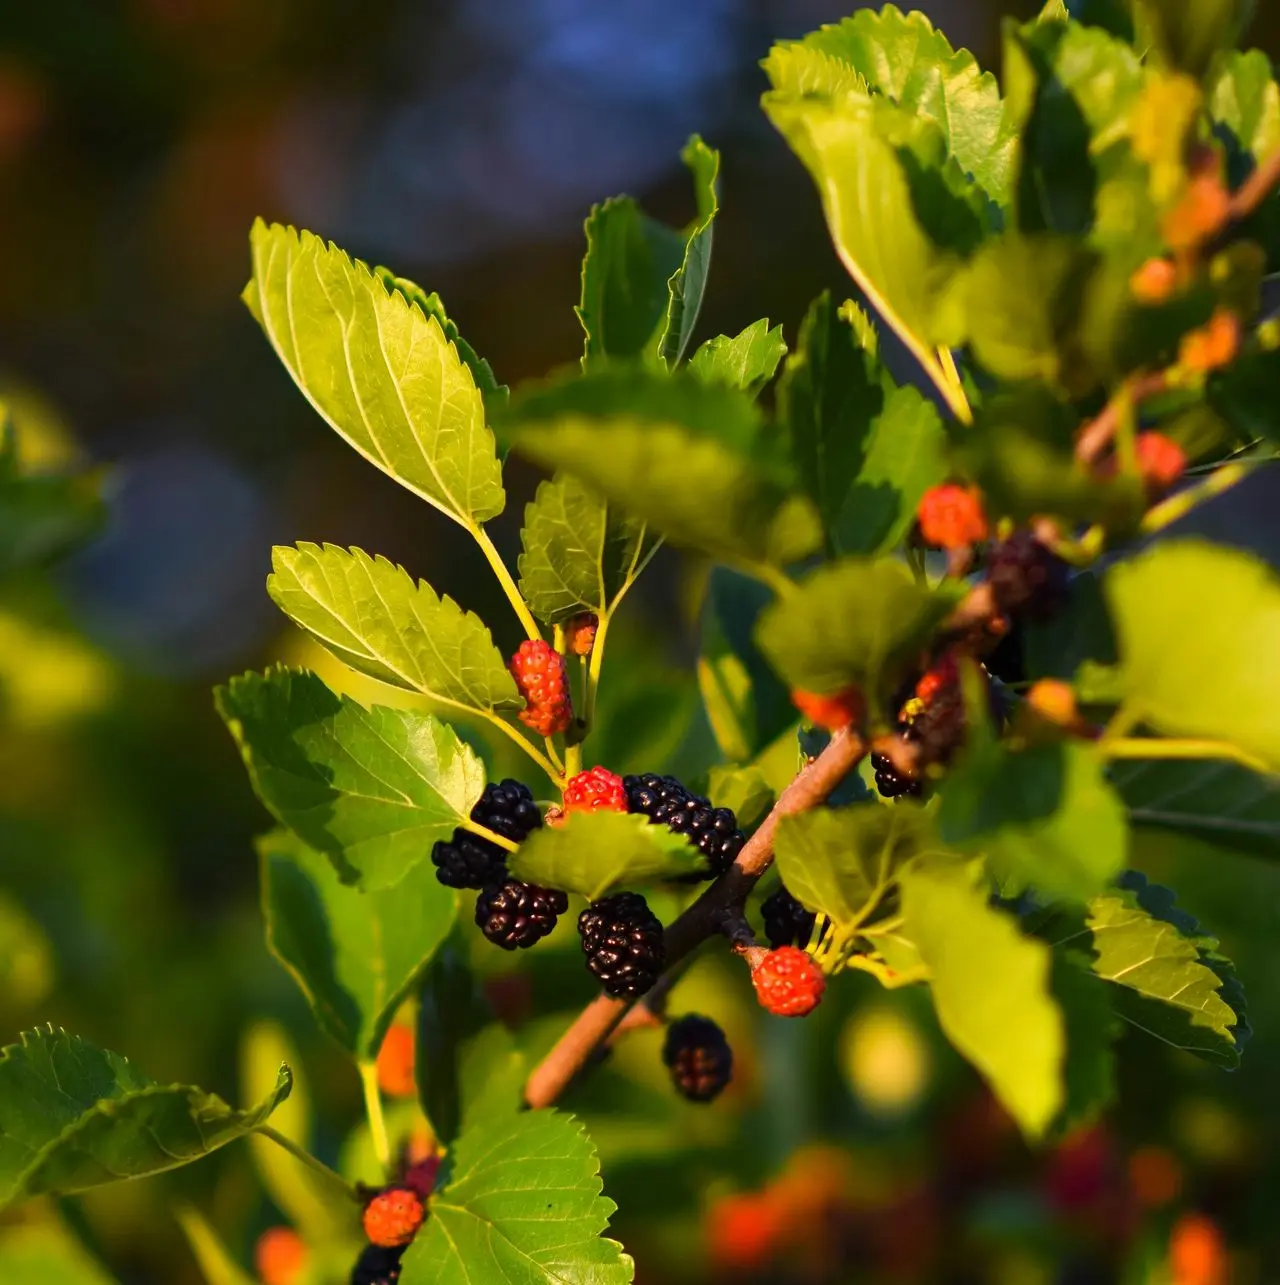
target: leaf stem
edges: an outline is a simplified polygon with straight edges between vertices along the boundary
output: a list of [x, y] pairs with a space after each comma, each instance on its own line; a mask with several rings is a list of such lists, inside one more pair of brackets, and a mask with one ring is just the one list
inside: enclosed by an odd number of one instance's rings
[[563, 785], [566, 772], [565, 765], [553, 740], [549, 737], [544, 737], [544, 745], [548, 758], [555, 765], [556, 775], [552, 778], [557, 780], [558, 784]]
[[468, 527], [485, 556], [529, 638], [533, 640], [540, 640], [542, 635], [515, 581], [493, 542], [482, 525], [475, 524]]
[[769, 588], [780, 598], [786, 599], [796, 592], [798, 586], [784, 571], [765, 562], [745, 562], [740, 565], [740, 569]]
[[601, 675], [609, 625], [611, 618], [611, 611], [604, 611], [598, 614], [598, 624], [590, 656], [585, 688], [583, 717], [586, 724], [586, 731], [584, 735], [589, 734], [594, 725], [598, 689]]
[[1269, 774], [1273, 771], [1266, 762], [1229, 743], [1207, 740], [1162, 738], [1121, 738], [1105, 739], [1099, 743], [1099, 748], [1105, 756], [1113, 759], [1188, 760], [1221, 759], [1232, 761], [1261, 774]]
[[514, 852], [518, 850], [518, 844], [498, 833], [467, 817], [462, 823], [460, 827], [509, 852]]
[[1207, 476], [1203, 482], [1183, 490], [1157, 504], [1146, 513], [1141, 523], [1141, 531], [1145, 534], [1157, 532], [1172, 524], [1203, 502], [1230, 489], [1246, 477], [1251, 470], [1245, 464], [1232, 464], [1223, 466]]
[[[391, 1178], [391, 1157], [389, 1140], [378, 1081], [376, 1062], [367, 1060], [359, 1060], [358, 1068], [362, 1084], [365, 1105], [374, 1152], [386, 1178]], [[493, 835], [494, 840], [501, 837]]]
[[949, 347], [942, 346], [937, 349], [937, 355], [943, 379], [939, 386], [953, 413], [964, 425], [972, 425], [974, 419], [952, 351]]
[[352, 1186], [339, 1174], [306, 1150], [268, 1124], [262, 1124], [254, 1132], [272, 1141], [331, 1184], [340, 1187], [348, 1198], [356, 1201], [357, 1197]]
[[551, 780], [558, 786], [563, 784], [562, 765], [559, 765], [532, 744], [505, 720], [491, 710], [479, 710], [482, 715], [505, 734], [543, 769]]

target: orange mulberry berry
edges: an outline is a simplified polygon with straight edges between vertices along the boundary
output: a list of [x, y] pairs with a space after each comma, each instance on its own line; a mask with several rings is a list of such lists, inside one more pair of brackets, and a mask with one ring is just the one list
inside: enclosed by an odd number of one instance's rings
[[1053, 679], [1044, 679], [1036, 682], [1027, 693], [1027, 702], [1031, 709], [1047, 722], [1063, 727], [1071, 727], [1079, 720], [1075, 692], [1071, 685], [1065, 681]]
[[759, 1003], [769, 1012], [783, 1017], [802, 1017], [813, 1011], [821, 1000], [826, 986], [825, 976], [807, 953], [794, 946], [784, 946], [766, 952], [752, 970], [752, 979]]
[[520, 694], [526, 702], [526, 707], [519, 715], [520, 720], [544, 737], [565, 731], [571, 724], [573, 717], [572, 704], [564, 658], [543, 639], [523, 641], [511, 661], [510, 668]]
[[593, 649], [599, 623], [596, 613], [586, 612], [574, 616], [565, 624], [565, 636], [568, 649], [572, 654], [579, 656], [588, 656]]
[[1205, 326], [1189, 332], [1181, 340], [1179, 351], [1179, 362], [1186, 370], [1207, 372], [1227, 366], [1233, 361], [1239, 351], [1242, 337], [1242, 328], [1238, 317], [1228, 309], [1218, 308]]
[[1149, 431], [1138, 434], [1135, 444], [1137, 460], [1140, 472], [1149, 494], [1155, 497], [1162, 496], [1172, 489], [1184, 473], [1187, 463], [1186, 455], [1178, 444], [1159, 432]]
[[282, 1226], [268, 1229], [258, 1239], [255, 1246], [254, 1256], [256, 1272], [263, 1285], [294, 1285], [305, 1266], [308, 1256], [307, 1246], [295, 1230]]
[[1231, 195], [1217, 171], [1206, 171], [1192, 177], [1180, 198], [1164, 216], [1162, 230], [1165, 242], [1174, 253], [1186, 253], [1194, 250], [1217, 234], [1230, 218]]
[[1147, 1209], [1156, 1209], [1169, 1205], [1180, 1196], [1183, 1184], [1182, 1165], [1174, 1154], [1160, 1146], [1144, 1146], [1135, 1151], [1130, 1158], [1128, 1168], [1130, 1186], [1139, 1205]]
[[1221, 1231], [1213, 1220], [1198, 1214], [1187, 1214], [1180, 1218], [1171, 1232], [1169, 1248], [1169, 1265], [1173, 1285], [1226, 1285], [1229, 1280], [1229, 1257]]
[[1149, 259], [1131, 275], [1129, 282], [1130, 293], [1136, 301], [1144, 305], [1153, 306], [1166, 302], [1174, 293], [1177, 283], [1177, 268], [1168, 258], [1154, 257]]
[[744, 1192], [723, 1197], [709, 1209], [707, 1222], [708, 1254], [718, 1267], [731, 1271], [750, 1271], [761, 1268], [772, 1259], [780, 1247], [786, 1231], [782, 1212], [766, 1193]]
[[388, 1187], [377, 1193], [365, 1207], [362, 1220], [366, 1237], [373, 1244], [389, 1248], [408, 1245], [424, 1221], [425, 1213], [422, 1201], [414, 1191], [406, 1187]]
[[987, 539], [989, 529], [980, 494], [975, 488], [949, 483], [931, 488], [922, 498], [917, 509], [917, 516], [921, 535], [927, 545], [948, 550], [962, 548]]
[[389, 1028], [380, 1048], [376, 1064], [379, 1085], [383, 1092], [392, 1097], [413, 1097], [416, 1092], [414, 1068], [414, 1034], [407, 1025], [397, 1024]]
[[791, 694], [792, 702], [811, 724], [833, 732], [862, 721], [865, 713], [865, 704], [857, 687], [850, 687], [830, 696], [796, 689]]

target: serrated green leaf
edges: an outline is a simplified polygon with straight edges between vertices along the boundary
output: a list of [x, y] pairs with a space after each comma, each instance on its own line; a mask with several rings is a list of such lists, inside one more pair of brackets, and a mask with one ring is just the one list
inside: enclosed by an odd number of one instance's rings
[[1051, 952], [1047, 944], [1022, 935], [1013, 920], [990, 905], [982, 889], [973, 885], [968, 873], [925, 867], [903, 871], [901, 878], [904, 930], [929, 969], [932, 992], [942, 1028], [956, 1048], [976, 1066], [1029, 1137], [1041, 1136], [1061, 1110], [1065, 1099], [1063, 1075], [1065, 1036], [1063, 1015], [1050, 990]]
[[0, 1232], [0, 1279], [7, 1285], [116, 1285], [115, 1280], [92, 1257], [76, 1237], [58, 1223], [14, 1223]]
[[1242, 1018], [1225, 999], [1225, 985], [1237, 986], [1229, 965], [1217, 952], [1217, 941], [1200, 935], [1195, 920], [1175, 908], [1172, 894], [1138, 875], [1130, 875], [1124, 887], [1090, 901], [1088, 921], [1094, 948], [1093, 972], [1114, 985], [1113, 1002], [1120, 1017], [1163, 1041], [1229, 1069], [1239, 1065], [1239, 1034], [1247, 1030]]
[[374, 559], [360, 550], [301, 542], [296, 547], [276, 546], [272, 552], [274, 572], [267, 579], [267, 591], [284, 613], [352, 668], [400, 688], [421, 693], [443, 703], [486, 711], [523, 709], [524, 702], [484, 622], [380, 555]]
[[374, 1060], [395, 1014], [452, 928], [457, 910], [457, 894], [441, 885], [430, 862], [420, 862], [390, 891], [362, 892], [340, 882], [331, 862], [287, 831], [278, 831], [259, 841], [262, 902], [268, 947], [302, 990], [320, 1027], [357, 1060]]
[[389, 289], [396, 290], [420, 309], [425, 317], [435, 317], [446, 339], [456, 347], [459, 356], [469, 369], [488, 407], [492, 408], [504, 406], [509, 396], [508, 387], [498, 381], [488, 361], [480, 357], [459, 332], [458, 328], [447, 315], [442, 300], [437, 292], [428, 293], [409, 279], [395, 275], [389, 268], [375, 266], [374, 273]]
[[738, 389], [755, 397], [772, 378], [787, 350], [780, 324], [770, 329], [768, 319], [760, 319], [733, 337], [721, 335], [705, 341], [690, 358], [689, 371], [708, 384], [720, 383]]
[[709, 273], [715, 217], [718, 212], [718, 180], [721, 155], [695, 134], [688, 141], [680, 156], [693, 178], [697, 211], [695, 221], [687, 231], [682, 262], [668, 282], [668, 303], [664, 330], [658, 342], [658, 355], [669, 368], [674, 368], [683, 358], [688, 348], [701, 308]]
[[1104, 586], [1115, 625], [1125, 680], [1125, 708], [1135, 717], [1166, 735], [1208, 738], [1234, 745], [1280, 773], [1280, 666], [1258, 664], [1258, 657], [1280, 655], [1280, 580], [1266, 564], [1242, 552], [1194, 539], [1167, 540], [1107, 572]]
[[591, 901], [613, 891], [659, 880], [699, 874], [704, 869], [701, 855], [685, 836], [676, 834], [637, 815], [604, 811], [588, 813], [571, 813], [561, 825], [535, 830], [508, 859], [508, 867], [514, 877], [531, 884], [579, 894]]
[[696, 547], [725, 560], [786, 563], [809, 553], [821, 539], [816, 518], [807, 502], [791, 493], [786, 465], [773, 456], [773, 447], [748, 396], [730, 388], [706, 385], [685, 372], [668, 376], [617, 367], [578, 378], [561, 378], [515, 399], [511, 408], [509, 433], [517, 450], [540, 464], [568, 471], [678, 544]]
[[398, 289], [390, 289], [366, 265], [314, 235], [257, 220], [251, 233], [254, 273], [244, 298], [295, 382], [324, 419], [368, 461], [466, 527], [500, 514], [505, 504], [500, 468], [476, 380], [434, 315], [427, 316]]
[[892, 4], [877, 10], [867, 9], [805, 37], [799, 44], [838, 60], [903, 109], [933, 122], [941, 129], [948, 150], [995, 202], [1008, 203], [1017, 144], [1016, 133], [1006, 118], [995, 76], [982, 72], [968, 50], [953, 50], [943, 34], [920, 12], [903, 13]]
[[1116, 1092], [1114, 1041], [1119, 1027], [1106, 990], [1090, 973], [1088, 959], [1075, 952], [1061, 952], [1053, 956], [1052, 991], [1063, 1015], [1066, 1031], [1066, 1054], [1064, 1064], [1065, 1102], [1051, 1129], [1055, 1137], [1062, 1137], [1094, 1121], [1114, 1100]]
[[1056, 897], [1083, 900], [1100, 891], [1123, 869], [1127, 861], [1128, 829], [1122, 801], [1104, 778], [1104, 762], [1091, 746], [1071, 742], [1040, 746], [1013, 753], [1000, 743], [992, 742], [974, 749], [947, 777], [937, 821], [942, 839], [952, 846], [985, 853], [994, 876], [1006, 893], [1019, 892], [1030, 886]]
[[238, 744], [259, 798], [279, 821], [331, 860], [341, 879], [368, 892], [391, 888], [427, 857], [435, 841], [448, 838], [469, 816], [484, 787], [483, 764], [446, 724], [419, 712], [375, 706], [367, 709], [348, 697], [337, 697], [315, 674], [277, 667], [265, 675], [247, 674], [216, 690], [216, 704]]
[[871, 805], [820, 808], [781, 818], [773, 841], [779, 873], [789, 892], [808, 909], [828, 917], [839, 932], [846, 933], [862, 922], [889, 888], [903, 866], [932, 842], [932, 830], [923, 812], [910, 806], [889, 808]]
[[795, 712], [788, 693], [759, 652], [752, 634], [760, 614], [773, 598], [767, 589], [756, 581], [724, 567], [714, 567], [709, 577], [701, 618], [701, 642], [697, 665], [698, 684], [707, 717], [719, 748], [727, 759], [741, 761], [751, 759], [795, 720]]
[[540, 484], [534, 500], [526, 507], [519, 564], [521, 590], [535, 615], [548, 624], [561, 623], [579, 612], [606, 613], [615, 607], [656, 548], [656, 537], [649, 534], [644, 523], [626, 515], [575, 476], [561, 474]]
[[625, 1285], [633, 1279], [634, 1264], [615, 1241], [601, 1238], [615, 1205], [603, 1196], [597, 1155], [578, 1120], [552, 1111], [533, 1111], [480, 1124], [460, 1137], [452, 1154], [452, 1174], [445, 1188], [431, 1197], [429, 1219], [403, 1258], [400, 1285], [513, 1285], [557, 1285], [575, 1280], [600, 1285]]
[[[925, 367], [941, 377], [932, 349], [938, 295], [956, 265], [949, 255], [938, 250], [925, 231], [915, 198], [930, 195], [940, 208], [953, 209], [957, 199], [953, 187], [937, 182], [938, 170], [920, 164], [920, 158], [905, 144], [933, 128], [930, 122], [907, 115], [885, 100], [849, 90], [828, 96], [796, 95], [772, 58], [764, 63], [775, 89], [763, 97], [763, 109], [809, 171], [818, 187], [835, 247], [843, 263], [881, 317], [894, 329]], [[906, 132], [902, 150], [912, 154], [904, 159], [895, 145], [894, 135]]]
[[1185, 833], [1238, 852], [1275, 859], [1280, 852], [1280, 776], [1257, 774], [1234, 762], [1219, 759], [1179, 761], [1130, 760], [1114, 762], [1109, 776], [1123, 799], [1135, 824]]
[[192, 1086], [157, 1084], [141, 1074], [124, 1057], [98, 1049], [78, 1038], [51, 1027], [21, 1035], [21, 1042], [0, 1051], [0, 1102], [5, 1103], [0, 1123], [0, 1209], [44, 1193], [72, 1193], [107, 1183], [166, 1171], [197, 1160], [261, 1126], [290, 1091], [292, 1079], [289, 1068], [281, 1066], [272, 1092], [254, 1107], [238, 1112], [214, 1095]]
[[893, 683], [932, 636], [955, 603], [951, 592], [918, 584], [906, 567], [898, 562], [845, 559], [813, 571], [786, 600], [773, 603], [761, 616], [755, 635], [761, 650], [790, 687], [828, 694], [856, 684], [870, 700]]
[[584, 225], [587, 247], [582, 266], [581, 298], [576, 312], [585, 333], [583, 368], [588, 369], [608, 358], [638, 358], [646, 352], [664, 327], [669, 297], [667, 282], [683, 263], [684, 245], [681, 235], [644, 215], [632, 197], [616, 197], [593, 208]]

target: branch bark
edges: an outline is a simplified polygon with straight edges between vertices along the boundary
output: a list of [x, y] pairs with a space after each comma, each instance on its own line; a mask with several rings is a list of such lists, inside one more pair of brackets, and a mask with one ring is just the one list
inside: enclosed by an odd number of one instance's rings
[[[745, 845], [731, 868], [715, 881], [666, 930], [664, 937], [667, 971], [676, 967], [704, 941], [718, 934], [727, 912], [741, 908], [752, 888], [773, 861], [773, 840], [781, 817], [802, 812], [822, 804], [867, 752], [867, 742], [852, 728], [835, 733], [823, 753], [805, 766], [778, 799], [774, 807]], [[525, 1088], [525, 1103], [533, 1109], [551, 1106], [623, 1018], [630, 1001], [602, 995], [591, 1001], [532, 1073]]]

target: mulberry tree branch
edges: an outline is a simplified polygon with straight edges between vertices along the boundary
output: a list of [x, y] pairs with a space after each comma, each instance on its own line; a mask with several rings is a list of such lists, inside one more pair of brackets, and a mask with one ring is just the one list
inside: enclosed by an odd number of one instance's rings
[[[782, 816], [800, 813], [822, 804], [867, 753], [868, 743], [852, 728], [834, 734], [827, 748], [799, 772], [754, 834], [743, 847], [733, 865], [711, 885], [666, 929], [664, 941], [667, 970], [675, 969], [701, 943], [719, 934], [728, 914], [740, 910], [752, 888], [772, 863], [774, 836]], [[602, 995], [591, 1001], [532, 1073], [525, 1088], [525, 1101], [530, 1108], [551, 1106], [622, 1020], [630, 1001]]]

